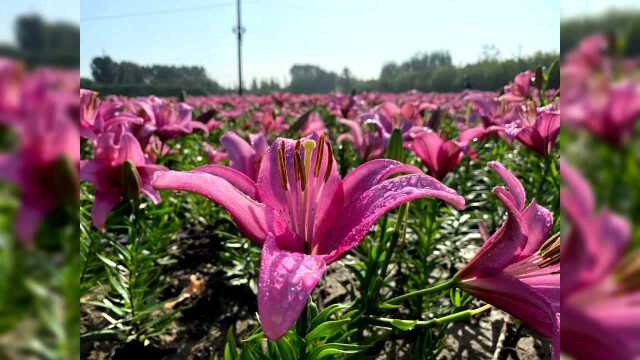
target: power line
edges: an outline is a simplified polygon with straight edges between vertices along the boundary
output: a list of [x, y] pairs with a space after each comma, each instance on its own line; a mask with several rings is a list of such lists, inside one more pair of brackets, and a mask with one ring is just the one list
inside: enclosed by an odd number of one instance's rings
[[144, 12], [119, 14], [98, 16], [92, 17], [82, 18], [81, 16], [80, 22], [86, 22], [118, 19], [134, 17], [139, 17], [159, 15], [189, 12], [193, 12], [211, 9], [216, 8], [229, 7], [234, 5], [234, 3], [222, 3], [220, 4], [214, 4], [206, 6], [183, 8], [168, 9], [162, 10]]

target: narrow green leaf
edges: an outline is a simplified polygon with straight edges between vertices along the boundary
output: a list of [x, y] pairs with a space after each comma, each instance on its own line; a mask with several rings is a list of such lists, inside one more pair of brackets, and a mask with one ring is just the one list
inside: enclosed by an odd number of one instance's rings
[[224, 349], [224, 360], [234, 360], [238, 359], [238, 355], [236, 347], [237, 347], [237, 343], [235, 337], [234, 331], [234, 327], [232, 325], [227, 332], [226, 341]]
[[416, 325], [418, 322], [415, 320], [408, 320], [394, 319], [388, 322], [396, 328], [404, 331], [408, 331], [413, 329]]
[[341, 329], [343, 325], [347, 324], [351, 319], [346, 319], [331, 321], [327, 321], [319, 325], [309, 332], [305, 338], [309, 342], [322, 338], [327, 338], [334, 335]]

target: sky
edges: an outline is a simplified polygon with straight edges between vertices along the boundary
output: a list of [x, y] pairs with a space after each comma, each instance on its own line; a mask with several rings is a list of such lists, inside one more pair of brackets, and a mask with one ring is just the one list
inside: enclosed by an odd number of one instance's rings
[[[392, 1], [384, 0], [243, 0], [242, 19], [246, 31], [243, 44], [243, 69], [246, 79], [274, 78], [282, 83], [287, 79], [289, 68], [295, 63], [311, 63], [339, 73], [346, 65], [358, 78], [377, 78], [383, 65], [390, 61], [402, 62], [420, 51], [449, 50], [456, 65], [477, 61], [485, 44], [494, 44], [505, 58], [530, 54], [538, 50], [555, 51], [559, 50], [559, 1], [481, 1], [449, 0], [445, 1], [405, 0]], [[203, 65], [211, 77], [227, 87], [237, 83], [236, 40], [232, 32], [236, 19], [235, 0], [185, 0], [179, 1], [81, 0], [81, 75], [89, 76], [91, 58], [105, 54], [118, 61], [125, 60], [143, 63]]]
[[[477, 61], [485, 44], [493, 44], [500, 50], [502, 58], [527, 55], [539, 50], [558, 51], [560, 18], [598, 14], [613, 5], [620, 8], [637, 6], [638, 0], [544, 0], [523, 2], [508, 0], [470, 1], [462, 0], [433, 1], [417, 0], [274, 0], [243, 0], [243, 24], [247, 30], [243, 47], [243, 67], [247, 83], [253, 78], [274, 78], [282, 83], [288, 79], [288, 70], [295, 62], [316, 64], [339, 73], [346, 65], [358, 78], [376, 78], [384, 64], [390, 61], [401, 62], [422, 51], [449, 50], [456, 65]], [[235, 0], [225, 0], [22, 0], [18, 1], [3, 1], [3, 10], [0, 14], [0, 42], [13, 41], [13, 22], [16, 15], [27, 13], [40, 13], [49, 21], [67, 21], [81, 25], [81, 75], [90, 76], [90, 62], [93, 57], [108, 54], [116, 60], [128, 60], [142, 63], [203, 65], [210, 76], [226, 86], [234, 86], [237, 81], [236, 42], [231, 30], [235, 25]]]

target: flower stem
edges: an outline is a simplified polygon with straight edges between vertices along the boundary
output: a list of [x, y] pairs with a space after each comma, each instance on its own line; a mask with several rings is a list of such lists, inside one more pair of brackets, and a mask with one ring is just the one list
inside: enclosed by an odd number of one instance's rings
[[400, 239], [404, 237], [406, 230], [406, 224], [409, 211], [410, 202], [401, 207], [398, 217], [395, 230], [392, 236], [387, 249], [383, 263], [381, 267], [380, 276], [383, 278], [385, 278], [387, 274], [387, 270], [397, 244]]
[[400, 302], [404, 300], [412, 297], [421, 295], [438, 293], [449, 289], [456, 285], [459, 280], [455, 277], [452, 278], [431, 287], [414, 291], [395, 297], [385, 302], [385, 304], [391, 304]]
[[298, 360], [304, 360], [306, 357], [306, 341], [305, 339], [307, 334], [308, 326], [308, 313], [307, 306], [306, 304], [296, 324], [296, 331], [300, 339], [299, 355]]
[[479, 308], [466, 310], [465, 310], [429, 320], [405, 320], [389, 318], [375, 318], [371, 317], [370, 319], [377, 323], [394, 326], [400, 323], [413, 327], [426, 327], [438, 325], [442, 325], [463, 320], [467, 320], [488, 310], [493, 306], [489, 304], [487, 304]]

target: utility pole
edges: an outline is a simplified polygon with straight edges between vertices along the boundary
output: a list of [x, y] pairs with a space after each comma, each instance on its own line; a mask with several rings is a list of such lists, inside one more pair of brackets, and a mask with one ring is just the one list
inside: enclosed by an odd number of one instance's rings
[[233, 32], [237, 35], [237, 44], [238, 66], [238, 95], [242, 96], [243, 92], [242, 69], [242, 52], [241, 48], [242, 44], [242, 37], [246, 29], [242, 26], [241, 19], [241, 0], [237, 0], [237, 26], [233, 28]]

